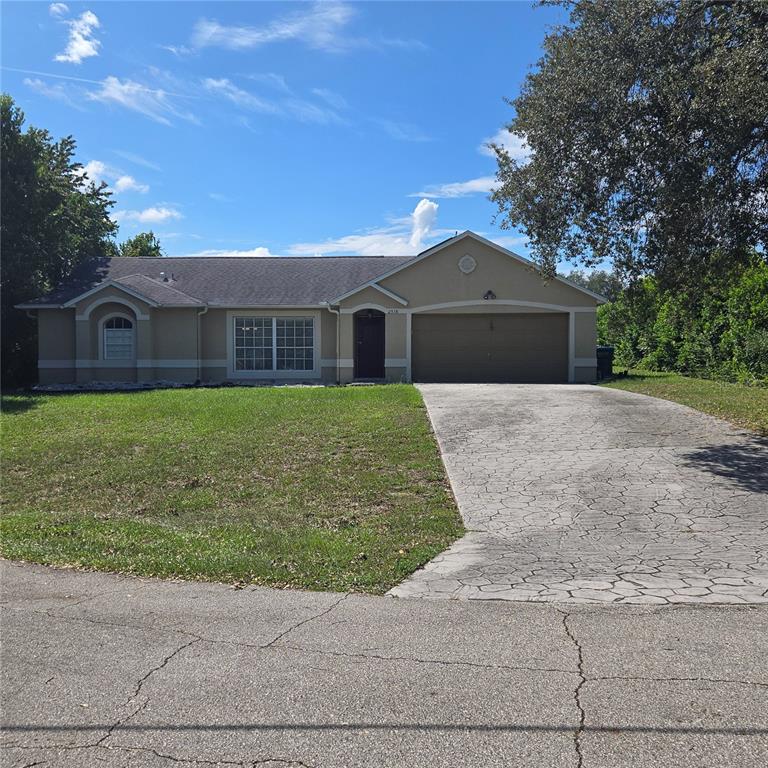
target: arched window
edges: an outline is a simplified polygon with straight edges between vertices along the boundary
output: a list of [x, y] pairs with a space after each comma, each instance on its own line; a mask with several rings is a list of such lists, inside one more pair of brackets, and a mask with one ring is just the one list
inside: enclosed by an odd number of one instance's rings
[[116, 316], [106, 320], [103, 327], [104, 339], [104, 360], [128, 360], [134, 358], [134, 329], [133, 322], [126, 317]]

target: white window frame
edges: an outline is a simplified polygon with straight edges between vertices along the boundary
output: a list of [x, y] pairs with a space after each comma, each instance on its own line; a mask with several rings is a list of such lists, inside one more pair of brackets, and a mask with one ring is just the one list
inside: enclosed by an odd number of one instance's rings
[[[136, 364], [137, 348], [137, 322], [135, 318], [126, 313], [118, 312], [114, 312], [106, 315], [100, 319], [98, 324], [99, 342], [99, 360], [113, 366], [132, 366]], [[109, 329], [106, 328], [106, 324], [110, 319], [121, 318], [130, 322], [132, 326], [132, 353], [130, 357], [122, 358], [111, 358], [107, 356], [107, 345], [106, 334]]]
[[[233, 310], [227, 312], [227, 378], [237, 380], [256, 379], [273, 381], [286, 380], [298, 380], [319, 379], [321, 374], [320, 363], [320, 312], [312, 311], [297, 312], [264, 309], [266, 310]], [[235, 319], [240, 317], [253, 318], [267, 318], [272, 320], [273, 345], [272, 350], [272, 369], [266, 370], [235, 370]], [[308, 370], [277, 370], [277, 342], [276, 325], [278, 319], [311, 320], [313, 325], [313, 347], [312, 368]]]

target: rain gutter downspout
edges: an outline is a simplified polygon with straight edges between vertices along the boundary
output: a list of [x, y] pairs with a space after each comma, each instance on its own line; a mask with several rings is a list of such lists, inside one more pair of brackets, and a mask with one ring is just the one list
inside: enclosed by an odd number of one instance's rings
[[324, 302], [328, 311], [336, 315], [337, 318], [336, 323], [336, 352], [335, 356], [336, 364], [336, 384], [340, 386], [340, 312], [338, 308], [334, 309], [329, 302]]

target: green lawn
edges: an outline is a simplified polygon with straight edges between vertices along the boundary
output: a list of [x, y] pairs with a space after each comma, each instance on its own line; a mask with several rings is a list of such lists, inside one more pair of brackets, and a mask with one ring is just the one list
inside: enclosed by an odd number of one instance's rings
[[672, 373], [654, 372], [632, 369], [626, 378], [617, 378], [604, 383], [604, 386], [636, 392], [677, 402], [729, 421], [736, 425], [750, 429], [762, 435], [768, 435], [768, 389], [724, 382], [687, 377]]
[[411, 385], [348, 388], [235, 388], [9, 397], [3, 399], [2, 434], [2, 509], [0, 551], [5, 558], [136, 574], [316, 589], [382, 593], [451, 544], [463, 531], [420, 395]]

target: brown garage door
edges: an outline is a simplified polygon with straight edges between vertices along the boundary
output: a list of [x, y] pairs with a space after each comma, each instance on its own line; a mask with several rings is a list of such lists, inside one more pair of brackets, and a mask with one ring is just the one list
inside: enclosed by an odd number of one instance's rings
[[568, 314], [515, 314], [434, 314], [413, 314], [412, 345], [413, 377], [415, 381], [430, 382], [566, 382], [568, 374]]

